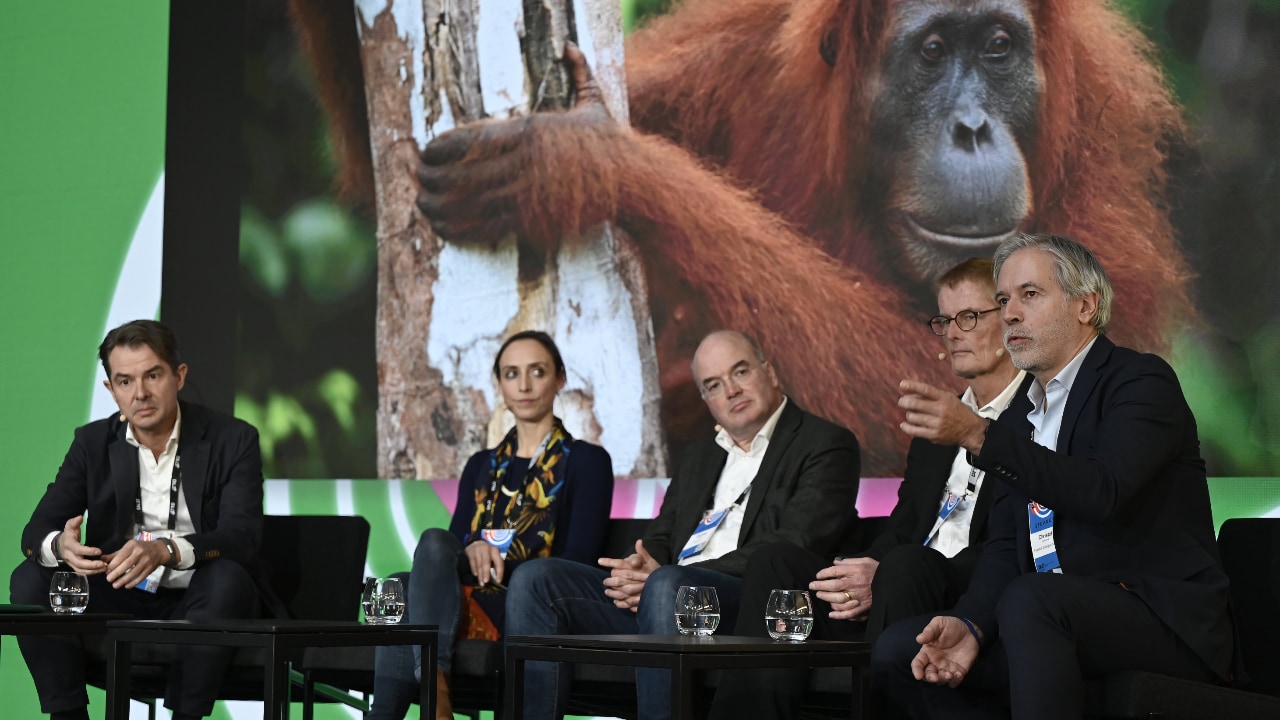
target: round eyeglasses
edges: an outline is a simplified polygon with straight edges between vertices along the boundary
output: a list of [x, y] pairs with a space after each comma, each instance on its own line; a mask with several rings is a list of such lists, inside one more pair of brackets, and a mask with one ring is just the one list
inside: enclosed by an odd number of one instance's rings
[[953, 321], [963, 331], [972, 331], [976, 326], [979, 316], [1002, 309], [999, 307], [979, 311], [967, 310], [959, 312], [953, 317], [942, 315], [934, 316], [927, 323], [935, 335], [945, 336], [949, 326]]

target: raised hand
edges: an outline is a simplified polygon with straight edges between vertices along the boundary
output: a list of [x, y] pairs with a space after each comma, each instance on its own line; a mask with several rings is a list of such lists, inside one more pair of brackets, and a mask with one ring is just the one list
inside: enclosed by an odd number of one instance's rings
[[898, 402], [899, 407], [906, 411], [904, 421], [900, 425], [901, 429], [909, 435], [927, 439], [939, 445], [958, 445], [975, 455], [981, 452], [988, 421], [979, 416], [966, 406], [952, 393], [921, 382], [902, 380], [899, 386], [902, 394]]
[[864, 616], [872, 606], [871, 584], [879, 562], [867, 557], [837, 559], [833, 565], [818, 572], [815, 581], [810, 582], [809, 589], [816, 591], [816, 596], [832, 606], [832, 612], [828, 615], [833, 619], [854, 619]]
[[63, 561], [75, 571], [85, 575], [91, 575], [106, 572], [107, 564], [103, 559], [101, 549], [81, 544], [81, 530], [84, 520], [83, 516], [76, 516], [68, 520], [57, 540]]
[[910, 664], [914, 678], [930, 683], [955, 687], [959, 685], [972, 667], [980, 649], [977, 641], [960, 618], [948, 616], [936, 616], [915, 639], [922, 647]]
[[635, 553], [625, 558], [599, 558], [598, 564], [611, 569], [610, 576], [604, 580], [605, 594], [612, 599], [617, 607], [637, 612], [642, 591], [650, 573], [660, 567], [660, 563], [653, 559], [645, 549], [642, 540], [637, 540]]

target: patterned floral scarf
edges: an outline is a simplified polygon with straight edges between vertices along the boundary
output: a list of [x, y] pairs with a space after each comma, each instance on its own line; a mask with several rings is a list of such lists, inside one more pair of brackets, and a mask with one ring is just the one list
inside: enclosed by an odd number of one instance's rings
[[499, 498], [505, 492], [510, 495], [511, 490], [504, 490], [511, 462], [517, 449], [517, 433], [514, 427], [493, 451], [488, 483], [475, 488], [475, 514], [472, 519], [468, 542], [486, 528], [511, 528], [516, 532], [507, 554], [508, 561], [550, 556], [556, 528], [555, 500], [564, 483], [563, 471], [557, 479], [555, 470], [568, 460], [573, 438], [564, 428], [559, 418], [554, 418], [554, 424], [535, 457], [531, 460], [523, 482], [497, 515], [493, 512]]

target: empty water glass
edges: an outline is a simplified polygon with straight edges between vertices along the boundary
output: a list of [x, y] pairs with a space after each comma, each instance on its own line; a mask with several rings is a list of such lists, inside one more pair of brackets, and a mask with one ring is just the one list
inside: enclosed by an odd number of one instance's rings
[[66, 571], [56, 571], [53, 576], [49, 591], [50, 604], [55, 614], [81, 614], [86, 610], [89, 599], [89, 580], [87, 576], [78, 573]]
[[678, 591], [675, 602], [675, 618], [677, 629], [683, 635], [709, 636], [714, 633], [720, 623], [720, 608], [715, 586], [681, 586]]
[[809, 636], [813, 623], [813, 613], [808, 590], [793, 590], [773, 589], [766, 604], [765, 621], [769, 635], [776, 640], [803, 641]]
[[405, 607], [405, 595], [401, 581], [397, 578], [375, 578], [371, 577], [366, 579], [362, 597], [362, 605], [366, 622], [370, 624], [395, 624], [401, 620]]

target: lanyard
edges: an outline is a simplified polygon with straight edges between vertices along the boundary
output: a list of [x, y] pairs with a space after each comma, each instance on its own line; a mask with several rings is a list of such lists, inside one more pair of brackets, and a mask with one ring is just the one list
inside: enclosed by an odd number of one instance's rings
[[966, 491], [962, 497], [957, 497], [949, 491], [939, 511], [938, 516], [935, 522], [922, 544], [928, 546], [934, 539], [945, 522], [951, 517], [954, 510], [963, 502], [971, 502], [976, 495], [977, 468], [971, 465]]
[[[535, 451], [521, 483], [519, 491], [506, 507], [506, 516], [511, 517], [511, 504], [514, 503], [517, 518], [525, 499], [524, 487], [528, 483], [522, 482], [527, 479], [529, 473], [535, 471], [554, 432], [554, 428], [543, 437]], [[495, 472], [491, 478], [488, 496], [485, 502], [485, 517], [487, 521], [479, 524], [480, 529], [486, 527], [493, 528], [495, 519], [494, 510], [495, 500], [499, 491], [499, 480]], [[507, 525], [513, 525], [514, 521], [508, 520]], [[516, 457], [513, 451], [512, 457]]]
[[[172, 530], [176, 529], [177, 509], [182, 476], [180, 455], [175, 455], [170, 483], [170, 496], [167, 529]], [[145, 522], [142, 507], [142, 498], [141, 483], [139, 483], [138, 490], [135, 500], [134, 522], [139, 529], [145, 529]]]

